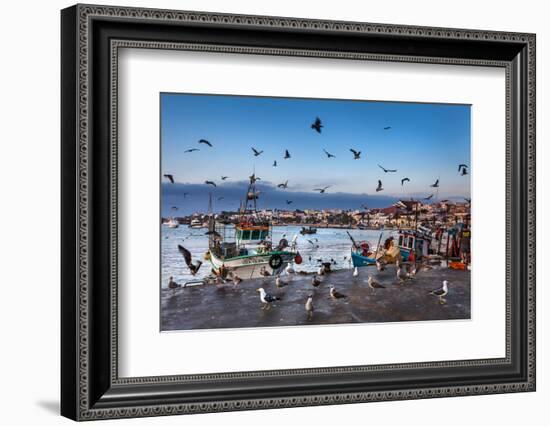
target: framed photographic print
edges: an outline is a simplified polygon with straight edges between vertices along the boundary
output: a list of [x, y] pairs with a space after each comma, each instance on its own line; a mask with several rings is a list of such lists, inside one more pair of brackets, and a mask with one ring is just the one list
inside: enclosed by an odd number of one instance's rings
[[530, 34], [83, 5], [62, 10], [62, 414], [76, 420], [148, 416], [527, 391], [535, 391], [535, 36]]

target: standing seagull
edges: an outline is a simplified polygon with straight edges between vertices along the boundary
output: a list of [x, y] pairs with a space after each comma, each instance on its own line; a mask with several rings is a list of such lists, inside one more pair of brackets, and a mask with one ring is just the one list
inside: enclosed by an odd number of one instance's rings
[[167, 178], [170, 182], [170, 183], [174, 184], [174, 179], [172, 174], [164, 174], [163, 177]]
[[385, 270], [385, 266], [384, 265], [380, 260], [376, 260], [376, 266], [378, 271], [381, 272]]
[[357, 151], [353, 149], [350, 148], [350, 150], [353, 154], [354, 156], [354, 160], [356, 160], [360, 159], [361, 151]]
[[382, 169], [385, 173], [392, 173], [397, 172], [397, 169], [387, 169], [382, 166], [378, 164], [378, 167]]
[[335, 158], [336, 156], [328, 152], [327, 150], [323, 149], [324, 152], [327, 156], [327, 158]]
[[359, 276], [359, 272], [358, 267], [354, 267], [354, 270], [352, 275], [353, 277], [357, 277]]
[[286, 286], [288, 283], [284, 281], [283, 282], [278, 274], [275, 280], [275, 284], [277, 288], [280, 288]]
[[367, 281], [370, 288], [374, 290], [378, 288], [380, 288], [382, 289], [386, 287], [382, 285], [379, 282], [375, 281], [373, 277], [370, 274]]
[[291, 157], [291, 156], [288, 150], [285, 150], [285, 154], [283, 158], [286, 159], [292, 158]]
[[378, 180], [378, 185], [376, 189], [376, 192], [379, 192], [383, 190], [382, 183], [382, 181], [380, 180]]
[[396, 275], [399, 282], [403, 283], [408, 277], [407, 278], [407, 273], [403, 270], [401, 264], [398, 262], [396, 262]]
[[263, 150], [259, 151], [257, 150], [253, 147], [251, 147], [252, 150], [254, 154], [255, 157], [256, 155], [256, 157], [262, 154], [263, 152]]
[[437, 188], [439, 187], [439, 179], [437, 179], [434, 184], [430, 185], [430, 187]]
[[242, 282], [242, 278], [241, 278], [236, 274], [234, 274], [233, 277], [233, 283], [235, 287]]
[[346, 298], [347, 296], [337, 291], [333, 285], [331, 285], [330, 288], [330, 296], [334, 299], [339, 299]]
[[314, 307], [313, 304], [313, 296], [310, 294], [305, 304], [305, 309], [307, 313], [308, 317], [308, 320], [311, 320], [313, 316]]
[[199, 259], [194, 265], [192, 262], [192, 256], [190, 252], [184, 247], [180, 245], [178, 245], [178, 249], [181, 254], [183, 255], [185, 262], [193, 276], [196, 275], [202, 264], [202, 263]]
[[406, 178], [401, 179], [401, 184], [403, 187], [404, 182], [410, 182], [410, 179], [408, 177], [404, 177]]
[[200, 144], [204, 144], [210, 146], [208, 147], [212, 147], [212, 145], [209, 141], [204, 139], [201, 139], [197, 142]]
[[321, 129], [323, 126], [320, 118], [318, 117], [317, 116], [315, 121], [311, 126], [311, 128], [315, 130], [320, 134], [321, 133]]
[[312, 277], [312, 286], [314, 287], [318, 287], [321, 283], [322, 281], [318, 278], [316, 274]]
[[281, 299], [265, 292], [266, 291], [261, 287], [256, 290], [256, 291], [260, 293], [260, 299], [262, 303], [262, 308], [260, 309], [270, 309], [271, 302], [272, 303], [276, 301]]
[[448, 294], [448, 281], [444, 280], [441, 288], [433, 290], [428, 294], [433, 295], [439, 298], [439, 303], [441, 304], [445, 304], [446, 302], [447, 301], [443, 298]]

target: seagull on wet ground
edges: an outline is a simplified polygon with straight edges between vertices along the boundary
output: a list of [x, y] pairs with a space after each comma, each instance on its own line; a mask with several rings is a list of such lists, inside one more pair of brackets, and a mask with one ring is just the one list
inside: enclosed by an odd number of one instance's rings
[[399, 282], [403, 283], [408, 277], [407, 278], [407, 273], [403, 270], [402, 265], [398, 262], [396, 262], [396, 275]]
[[168, 287], [171, 289], [175, 289], [180, 287], [180, 283], [179, 285], [176, 281], [174, 281], [172, 276], [169, 277]]
[[432, 290], [429, 294], [435, 296], [439, 298], [439, 303], [441, 304], [445, 304], [447, 300], [443, 298], [448, 294], [448, 286], [449, 282], [445, 279], [441, 288]]
[[354, 270], [352, 274], [353, 277], [357, 277], [359, 276], [359, 272], [358, 267], [354, 267]]
[[271, 304], [276, 301], [281, 299], [268, 293], [261, 287], [256, 290], [256, 291], [260, 293], [260, 299], [262, 303], [262, 308], [260, 309], [270, 309]]
[[286, 273], [289, 274], [294, 274], [295, 272], [295, 270], [293, 266], [293, 262], [289, 262], [286, 267], [285, 270]]
[[313, 296], [311, 295], [309, 295], [307, 300], [305, 304], [305, 309], [307, 313], [308, 317], [308, 320], [311, 320], [313, 316], [314, 309], [313, 300]]
[[348, 297], [344, 294], [337, 291], [333, 285], [331, 285], [330, 288], [330, 296], [334, 299], [340, 299]]
[[237, 274], [233, 274], [233, 279], [232, 279], [234, 286], [236, 286], [242, 282], [242, 278], [240, 278]]
[[265, 276], [263, 277], [268, 277], [272, 275], [267, 270], [265, 266], [262, 266], [260, 270], [260, 275]]
[[313, 287], [318, 287], [321, 283], [322, 281], [316, 276], [318, 275], [314, 275], [311, 282]]
[[275, 284], [277, 288], [280, 288], [285, 286], [289, 283], [282, 280], [281, 279], [279, 275], [278, 274], [275, 280]]
[[370, 288], [374, 290], [378, 288], [385, 288], [385, 286], [384, 286], [377, 281], [370, 275], [369, 274], [367, 282]]
[[380, 261], [381, 260], [376, 260], [376, 266], [378, 271], [381, 272], [385, 270], [385, 264]]
[[192, 257], [191, 252], [184, 247], [180, 245], [178, 245], [178, 251], [183, 255], [185, 262], [193, 276], [196, 275], [202, 264], [202, 261], [198, 260], [194, 265], [192, 262]]

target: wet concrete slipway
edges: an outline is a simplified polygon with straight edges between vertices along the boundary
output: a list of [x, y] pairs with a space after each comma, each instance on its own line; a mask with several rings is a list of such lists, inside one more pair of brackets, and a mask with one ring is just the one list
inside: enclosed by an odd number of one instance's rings
[[[281, 288], [275, 287], [275, 277], [246, 280], [235, 286], [230, 282], [219, 284], [207, 284], [182, 288], [161, 290], [161, 331], [254, 327], [340, 324], [463, 319], [470, 319], [470, 272], [440, 268], [418, 272], [414, 278], [403, 284], [397, 282], [395, 266], [378, 273], [375, 267], [359, 268], [359, 277], [352, 277], [352, 269], [339, 270], [320, 277], [322, 282], [316, 289], [311, 285], [312, 275], [283, 274], [281, 278], [289, 284]], [[269, 293], [282, 299], [272, 304], [269, 310], [261, 309], [262, 305], [257, 290], [261, 286]], [[438, 298], [428, 293], [432, 290], [441, 287], [443, 280], [449, 280], [449, 290], [445, 304], [440, 304]], [[314, 312], [312, 319], [308, 319], [305, 304], [309, 294], [313, 295]], [[369, 274], [387, 288], [372, 290], [367, 284]], [[330, 297], [329, 285], [334, 285], [338, 292], [345, 294], [346, 298], [335, 300]]]

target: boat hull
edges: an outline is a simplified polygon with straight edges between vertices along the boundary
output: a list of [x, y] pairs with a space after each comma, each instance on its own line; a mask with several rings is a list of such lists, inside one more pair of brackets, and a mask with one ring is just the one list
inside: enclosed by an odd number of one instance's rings
[[352, 258], [352, 262], [354, 267], [361, 267], [376, 264], [376, 260], [373, 258], [362, 256], [353, 252], [352, 252], [351, 256]]
[[[213, 253], [209, 251], [209, 260], [213, 270], [217, 273], [224, 269], [227, 273], [232, 272], [236, 274], [242, 279], [250, 279], [263, 277], [266, 271], [270, 275], [278, 275], [290, 263], [294, 261], [296, 254], [292, 252], [283, 252], [269, 253], [239, 257], [227, 259], [222, 259], [218, 257]], [[281, 266], [275, 269], [269, 265], [270, 257], [275, 254], [280, 255], [283, 260]]]

